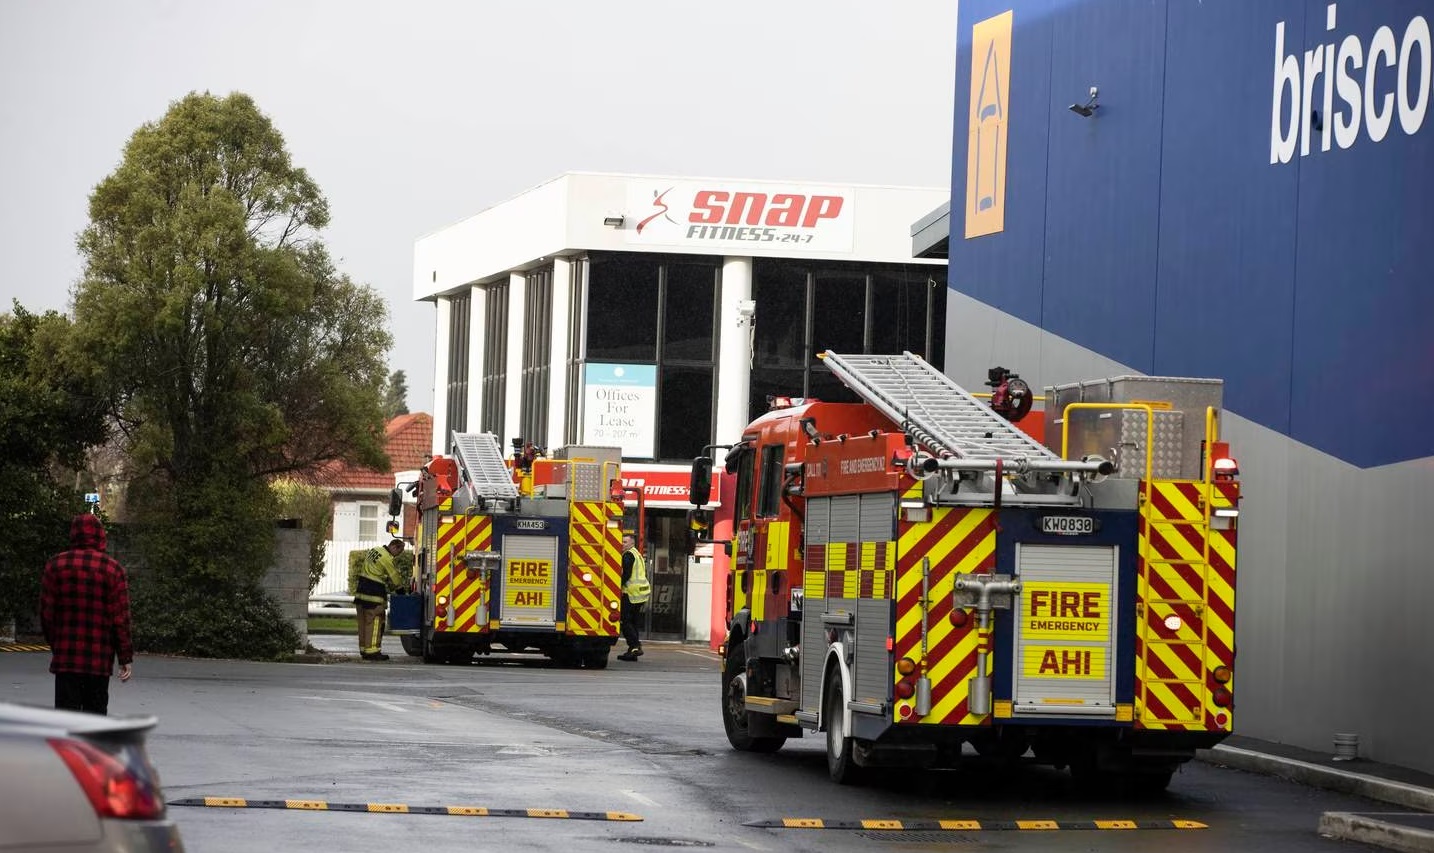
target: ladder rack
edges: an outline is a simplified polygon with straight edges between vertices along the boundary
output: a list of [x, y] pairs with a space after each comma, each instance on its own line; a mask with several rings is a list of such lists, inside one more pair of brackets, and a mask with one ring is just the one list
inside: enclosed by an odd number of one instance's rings
[[921, 445], [937, 457], [970, 460], [1060, 460], [1059, 456], [1019, 429], [917, 355], [905, 350], [901, 355], [841, 355], [828, 350], [819, 356], [831, 371], [866, 402], [899, 425]]
[[506, 464], [497, 437], [491, 433], [463, 433], [453, 432], [452, 437], [453, 450], [462, 467], [466, 481], [472, 487], [474, 496], [486, 499], [519, 499], [519, 491]]

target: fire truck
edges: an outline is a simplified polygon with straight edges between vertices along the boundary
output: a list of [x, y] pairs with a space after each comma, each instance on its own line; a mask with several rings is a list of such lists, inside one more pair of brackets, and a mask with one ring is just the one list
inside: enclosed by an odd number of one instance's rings
[[[827, 351], [820, 358], [862, 402], [781, 401], [744, 430], [718, 471], [721, 505], [702, 510], [714, 473], [713, 454], [695, 459], [691, 486], [698, 524], [708, 523], [730, 556], [728, 629], [722, 651], [721, 714], [734, 749], [773, 753], [789, 738], [824, 732], [829, 775], [838, 783], [854, 783], [878, 767], [950, 766], [967, 761], [1034, 761], [1146, 791], [1164, 790], [1179, 765], [1232, 731], [1238, 466], [1218, 434], [1222, 386], [1218, 380], [1131, 376], [1046, 388], [1042, 443], [916, 355], [843, 355]], [[995, 397], [1022, 415], [1019, 386], [1000, 381]]]
[[566, 446], [548, 458], [517, 440], [512, 461], [505, 460], [497, 438], [492, 433], [452, 433], [452, 455], [431, 458], [413, 485], [419, 512], [413, 594], [391, 597], [390, 630], [400, 635], [405, 652], [431, 663], [464, 663], [495, 651], [542, 654], [561, 666], [604, 669], [620, 629], [620, 542], [623, 523], [641, 524], [641, 497], [629, 508], [620, 480], [621, 449], [616, 447]]

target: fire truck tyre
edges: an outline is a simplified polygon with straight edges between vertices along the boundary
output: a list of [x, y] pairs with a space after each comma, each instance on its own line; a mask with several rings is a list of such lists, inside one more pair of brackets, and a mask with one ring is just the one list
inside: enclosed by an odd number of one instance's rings
[[607, 669], [609, 661], [609, 650], [605, 650], [590, 652], [583, 659], [583, 664], [586, 669]]
[[763, 753], [777, 752], [785, 744], [786, 736], [755, 736], [750, 732], [749, 713], [745, 708], [746, 694], [746, 674], [742, 667], [740, 654], [729, 657], [723, 667], [722, 704], [723, 725], [730, 743], [735, 750]]
[[473, 650], [468, 646], [452, 646], [441, 650], [441, 662], [450, 665], [464, 665], [470, 663], [473, 657]]
[[846, 785], [860, 784], [864, 777], [864, 768], [855, 763], [853, 739], [847, 735], [844, 719], [845, 700], [840, 680], [833, 672], [829, 677], [823, 704], [823, 720], [826, 730], [826, 745], [827, 761], [830, 778], [836, 783]]
[[410, 656], [419, 657], [423, 656], [422, 641], [420, 637], [416, 635], [400, 635], [401, 644], [405, 652]]
[[1119, 781], [1125, 793], [1138, 797], [1151, 797], [1160, 795], [1169, 787], [1175, 769], [1172, 765], [1152, 765], [1147, 767], [1138, 767], [1123, 774]]

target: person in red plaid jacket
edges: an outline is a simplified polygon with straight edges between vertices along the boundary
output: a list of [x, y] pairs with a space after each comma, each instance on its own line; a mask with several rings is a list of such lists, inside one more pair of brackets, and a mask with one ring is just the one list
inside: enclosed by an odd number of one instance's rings
[[51, 672], [55, 674], [55, 707], [107, 715], [110, 677], [117, 657], [120, 667], [120, 681], [128, 681], [132, 674], [133, 653], [127, 580], [123, 567], [106, 553], [106, 534], [98, 517], [90, 513], [74, 516], [70, 528], [71, 548], [50, 558], [43, 570], [40, 611], [43, 634], [52, 651]]

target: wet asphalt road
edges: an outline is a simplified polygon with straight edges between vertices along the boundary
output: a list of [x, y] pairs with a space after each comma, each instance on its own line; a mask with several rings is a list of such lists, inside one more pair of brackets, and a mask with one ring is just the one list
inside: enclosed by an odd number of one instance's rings
[[[330, 850], [358, 851], [457, 850], [615, 851], [660, 848], [787, 851], [1004, 850], [1319, 851], [1377, 849], [1320, 838], [1314, 831], [1321, 812], [1383, 810], [1383, 804], [1193, 762], [1177, 775], [1165, 797], [1135, 801], [1074, 786], [1067, 774], [1033, 766], [995, 779], [988, 772], [914, 772], [860, 789], [829, 783], [819, 736], [791, 742], [775, 756], [734, 753], [726, 743], [717, 709], [717, 658], [702, 647], [652, 644], [636, 664], [614, 661], [606, 671], [555, 669], [544, 664], [487, 659], [466, 666], [427, 666], [398, 652], [386, 663], [329, 658], [325, 663], [277, 664], [140, 657], [133, 682], [112, 685], [112, 714], [157, 714], [149, 748], [170, 800], [207, 797], [464, 807], [630, 814], [642, 821], [356, 813], [286, 809], [171, 807], [189, 851]], [[1091, 822], [1097, 820], [1198, 821], [1205, 829], [930, 831], [904, 834], [865, 830], [774, 829], [745, 825], [784, 818]], [[7, 700], [48, 705], [53, 694], [44, 653], [0, 653], [0, 686]], [[345, 650], [353, 638], [314, 639]]]

